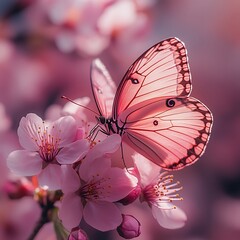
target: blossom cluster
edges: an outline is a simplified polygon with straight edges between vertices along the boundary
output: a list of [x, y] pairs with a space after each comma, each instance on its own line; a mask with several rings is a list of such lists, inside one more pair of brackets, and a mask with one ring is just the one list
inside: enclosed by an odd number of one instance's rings
[[[31, 41], [37, 36], [40, 40], [40, 44], [46, 44], [50, 42], [54, 43], [61, 52], [66, 53], [74, 53], [85, 56], [94, 56], [98, 55], [103, 51], [108, 48], [113, 41], [120, 43], [135, 37], [141, 37], [143, 32], [148, 30], [150, 17], [148, 12], [154, 5], [156, 0], [104, 0], [41, 0], [37, 1], [27, 0], [19, 0], [8, 5], [12, 7], [12, 13], [10, 8], [9, 13], [5, 12], [8, 18], [15, 14], [14, 9], [19, 9], [19, 17], [24, 25], [22, 33], [18, 28], [18, 23], [12, 24], [3, 20], [2, 36], [9, 38], [13, 37], [18, 38], [21, 33], [27, 39]], [[7, 4], [2, 4], [3, 11], [5, 6], [7, 10]]]
[[[126, 239], [130, 239], [140, 235], [140, 223], [134, 215], [122, 213], [122, 208], [127, 205], [134, 204], [137, 199], [148, 204], [153, 216], [162, 227], [171, 229], [184, 227], [187, 215], [172, 202], [183, 199], [177, 194], [180, 189], [179, 182], [173, 182], [173, 176], [165, 172], [161, 172], [161, 168], [136, 152], [132, 157], [134, 165], [130, 166], [121, 166], [122, 159], [118, 153], [121, 147], [121, 136], [117, 134], [92, 138], [90, 133], [92, 126], [84, 114], [84, 108], [76, 106], [72, 103], [67, 103], [59, 112], [52, 114], [52, 118], [43, 120], [34, 113], [30, 113], [21, 119], [17, 132], [22, 149], [11, 152], [7, 159], [7, 165], [14, 174], [28, 178], [32, 177], [34, 199], [41, 205], [43, 210], [48, 212], [46, 221], [57, 221], [60, 227], [56, 231], [69, 239], [89, 239], [81, 226], [82, 221], [99, 231], [117, 230], [120, 236]], [[87, 99], [79, 101], [87, 103]]]

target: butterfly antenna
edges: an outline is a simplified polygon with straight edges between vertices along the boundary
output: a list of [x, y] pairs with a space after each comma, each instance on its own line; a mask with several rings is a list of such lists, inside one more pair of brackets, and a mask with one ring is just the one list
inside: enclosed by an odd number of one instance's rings
[[71, 99], [65, 96], [61, 96], [61, 98], [69, 101], [81, 107], [90, 111], [96, 115], [98, 116], [100, 114], [87, 107], [78, 103]]

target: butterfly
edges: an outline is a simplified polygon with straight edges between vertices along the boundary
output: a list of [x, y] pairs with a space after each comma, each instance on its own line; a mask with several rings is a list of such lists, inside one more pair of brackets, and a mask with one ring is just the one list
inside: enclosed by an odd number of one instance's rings
[[122, 141], [128, 144], [135, 150], [150, 160], [164, 169], [169, 170], [178, 170], [197, 161], [204, 152], [210, 136], [213, 120], [210, 110], [201, 102], [195, 98], [189, 96], [191, 92], [192, 86], [191, 76], [188, 62], [187, 51], [183, 42], [176, 38], [169, 38], [156, 44], [143, 53], [129, 68], [120, 83], [117, 89], [109, 73], [106, 68], [99, 59], [93, 60], [91, 67], [91, 85], [93, 94], [99, 113], [97, 126], [103, 132], [108, 135], [116, 133], [122, 137]]

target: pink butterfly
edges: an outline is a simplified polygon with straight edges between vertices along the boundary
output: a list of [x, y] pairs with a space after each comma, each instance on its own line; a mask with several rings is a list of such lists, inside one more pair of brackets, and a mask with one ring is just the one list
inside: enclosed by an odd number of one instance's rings
[[93, 61], [91, 69], [91, 83], [93, 93], [99, 113], [97, 127], [103, 132], [109, 135], [115, 133], [119, 133], [123, 141], [132, 147], [138, 152], [143, 155], [156, 164], [167, 170], [180, 169], [197, 161], [204, 151], [208, 142], [213, 121], [212, 115], [209, 109], [202, 103], [198, 100], [189, 96], [191, 92], [192, 84], [186, 49], [183, 42], [176, 38], [170, 38], [156, 44], [141, 55], [130, 67], [123, 78], [117, 89], [108, 72], [104, 65], [97, 59]]

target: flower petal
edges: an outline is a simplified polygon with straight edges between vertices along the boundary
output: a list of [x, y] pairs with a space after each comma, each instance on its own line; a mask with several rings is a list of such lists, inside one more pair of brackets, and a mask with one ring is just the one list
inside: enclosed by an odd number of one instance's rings
[[38, 150], [38, 147], [35, 141], [35, 140], [39, 141], [39, 137], [38, 133], [39, 129], [43, 129], [43, 121], [40, 117], [33, 113], [29, 113], [26, 117], [22, 117], [22, 118], [20, 121], [19, 126], [17, 131], [19, 138], [20, 145], [24, 148], [30, 151], [33, 151]]
[[97, 229], [101, 231], [107, 231], [115, 229], [121, 224], [122, 220], [121, 212], [120, 211], [115, 204], [107, 202], [103, 202], [99, 201], [95, 202], [92, 202], [88, 201], [84, 209], [83, 214], [84, 219], [88, 224]]
[[[132, 175], [128, 174], [125, 170], [119, 168], [113, 167], [115, 168], [110, 168], [108, 172], [106, 173], [104, 177], [106, 186], [105, 189], [109, 189], [108, 193], [104, 199], [104, 200], [112, 202], [117, 201], [125, 197], [137, 186], [138, 180], [137, 178]], [[109, 186], [111, 186], [110, 190]]]
[[78, 175], [74, 169], [73, 169], [71, 165], [63, 165], [61, 166], [63, 175], [62, 182], [62, 186], [61, 188], [65, 195], [66, 194], [73, 192], [72, 193], [76, 191], [80, 188], [80, 179]]
[[[130, 1], [118, 1], [113, 4], [107, 7], [103, 13], [100, 16], [97, 22], [97, 26], [102, 35], [104, 35], [108, 36], [112, 34], [116, 31], [123, 31], [133, 25], [138, 17], [137, 10], [136, 12], [136, 7], [134, 6], [134, 2]], [[121, 16], [125, 16], [124, 18]]]
[[77, 131], [77, 126], [76, 122], [74, 118], [70, 116], [66, 116], [60, 118], [56, 121], [52, 123], [52, 126], [55, 126], [49, 129], [51, 129], [51, 135], [56, 136], [60, 139], [61, 139], [59, 146], [59, 147], [63, 147], [68, 144], [73, 142], [75, 139]]
[[30, 152], [26, 150], [17, 150], [10, 153], [7, 159], [7, 165], [10, 170], [17, 175], [22, 176], [32, 176], [40, 173], [42, 169], [42, 160], [37, 152]]
[[69, 144], [61, 149], [61, 150], [56, 157], [58, 162], [61, 164], [71, 164], [84, 157], [87, 153], [89, 149], [89, 142], [86, 140], [84, 140], [82, 139]]
[[109, 136], [104, 140], [104, 141], [97, 145], [99, 149], [102, 153], [103, 154], [107, 154], [116, 152], [119, 148], [121, 143], [121, 136], [118, 134], [113, 134]]
[[166, 203], [165, 209], [159, 208], [155, 206], [152, 206], [152, 213], [154, 217], [161, 226], [168, 229], [176, 229], [180, 228], [184, 226], [187, 219], [185, 212], [181, 209], [177, 207], [175, 209], [174, 206], [170, 203]]
[[47, 186], [49, 190], [56, 190], [61, 189], [61, 184], [63, 176], [63, 173], [60, 165], [54, 164], [48, 164], [42, 171], [38, 176], [38, 179], [40, 186], [45, 187], [43, 186]]
[[65, 227], [69, 230], [79, 225], [82, 218], [83, 207], [81, 202], [81, 198], [78, 195], [74, 194], [67, 194], [66, 196], [65, 194], [62, 200], [61, 205], [59, 209], [58, 215], [60, 219], [61, 219], [64, 226]]
[[120, 146], [121, 140], [121, 138], [119, 134], [113, 134], [109, 136], [103, 141], [94, 146], [87, 156], [88, 158], [93, 160], [100, 157], [104, 155], [105, 156], [109, 156], [109, 154], [116, 152]]
[[153, 163], [149, 160], [140, 154], [136, 153], [133, 157], [135, 166], [137, 169], [140, 176], [141, 185], [144, 187], [148, 185], [154, 181], [159, 175], [161, 170], [161, 167]]
[[110, 168], [111, 164], [110, 158], [110, 154], [115, 152], [119, 147], [121, 142], [121, 138], [118, 134], [114, 134], [108, 137], [103, 141], [94, 146], [88, 153], [86, 157], [83, 161], [79, 170], [80, 175], [83, 180], [88, 181], [91, 177], [97, 173], [100, 175], [102, 175]]
[[97, 179], [101, 178], [105, 173], [105, 172], [109, 170], [111, 166], [111, 160], [112, 159], [108, 158], [101, 157], [97, 159], [94, 159], [94, 161], [90, 161], [92, 160], [86, 157], [86, 159], [84, 159], [79, 169], [79, 174], [82, 180], [83, 180], [86, 182], [90, 181], [94, 175], [95, 179]]

